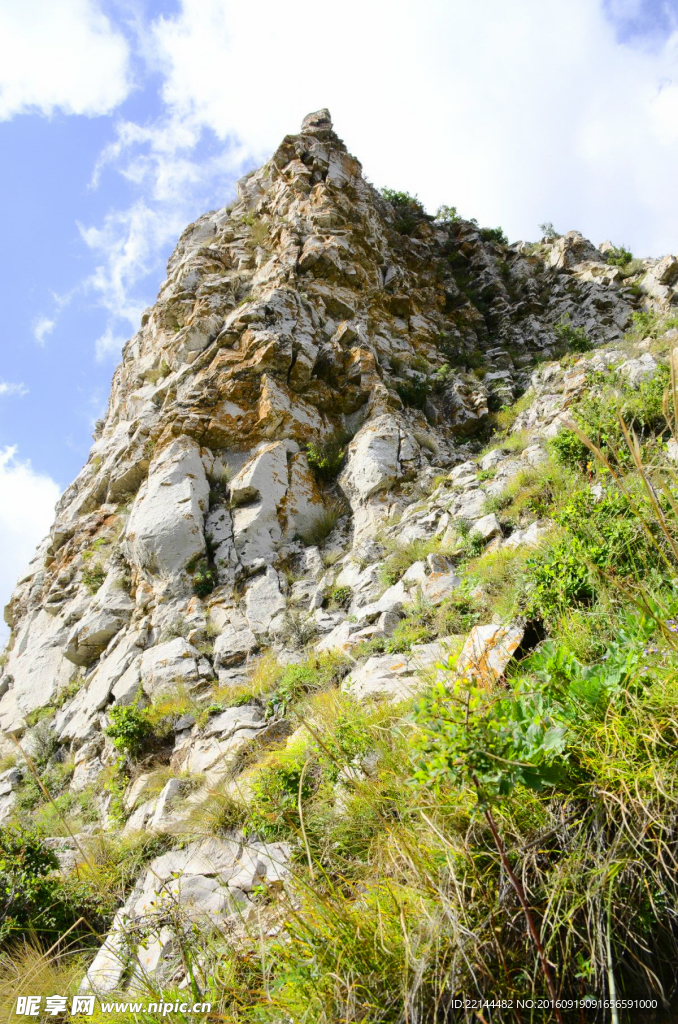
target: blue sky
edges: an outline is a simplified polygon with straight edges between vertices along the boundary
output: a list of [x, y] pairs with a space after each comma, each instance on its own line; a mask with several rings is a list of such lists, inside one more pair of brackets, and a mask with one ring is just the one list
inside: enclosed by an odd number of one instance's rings
[[305, 0], [251, 4], [221, 0], [0, 0], [0, 213], [4, 241], [0, 254], [0, 597], [3, 604], [22, 565], [51, 521], [53, 502], [87, 459], [93, 421], [102, 413], [121, 346], [135, 332], [141, 310], [155, 300], [167, 257], [184, 226], [202, 212], [228, 203], [238, 175], [261, 162], [308, 111], [329, 105], [337, 128], [374, 183], [417, 192], [431, 211], [446, 202], [487, 224], [502, 224], [512, 239], [537, 237], [539, 222], [551, 219], [561, 231], [577, 227], [597, 243], [608, 237], [646, 256], [678, 250], [675, 168], [678, 164], [678, 0], [475, 0], [346, 0], [340, 8]]

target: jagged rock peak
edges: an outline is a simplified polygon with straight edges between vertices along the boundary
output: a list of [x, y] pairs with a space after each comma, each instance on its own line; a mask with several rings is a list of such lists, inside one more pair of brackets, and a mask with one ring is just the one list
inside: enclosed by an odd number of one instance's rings
[[319, 110], [308, 114], [302, 121], [301, 128], [301, 133], [316, 132], [325, 132], [334, 130], [330, 113], [326, 107]]

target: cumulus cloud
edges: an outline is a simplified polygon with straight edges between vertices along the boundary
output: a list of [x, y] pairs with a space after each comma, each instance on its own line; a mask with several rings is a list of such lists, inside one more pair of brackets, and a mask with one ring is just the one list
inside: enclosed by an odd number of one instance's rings
[[[54, 506], [60, 494], [60, 487], [53, 479], [34, 470], [29, 461], [19, 461], [16, 447], [6, 447], [0, 450], [0, 606], [4, 607], [22, 573], [33, 556], [36, 546], [46, 534], [51, 524]], [[7, 637], [7, 630], [0, 624], [0, 643]]]
[[0, 0], [0, 121], [19, 114], [36, 111], [49, 116], [58, 109], [67, 114], [98, 115], [110, 112], [124, 100], [131, 88], [128, 47], [125, 38], [102, 12], [96, 0]]
[[123, 346], [126, 340], [123, 336], [114, 334], [112, 327], [110, 325], [104, 333], [95, 341], [95, 353], [97, 361], [102, 362], [111, 359], [117, 361], [120, 355]]
[[47, 317], [43, 316], [35, 320], [33, 327], [33, 335], [38, 344], [44, 347], [46, 337], [53, 331], [56, 321]]
[[117, 125], [115, 140], [104, 149], [94, 170], [90, 187], [98, 188], [104, 169], [113, 166], [130, 184], [139, 196], [128, 208], [110, 212], [100, 225], [79, 225], [81, 237], [100, 262], [84, 284], [109, 314], [106, 332], [95, 343], [96, 358], [100, 360], [119, 354], [124, 340], [121, 332], [137, 330], [141, 313], [150, 300], [150, 278], [156, 285], [162, 257], [174, 244], [188, 223], [217, 200], [225, 202], [247, 158], [247, 151], [235, 140], [228, 145], [211, 146], [205, 138], [205, 127], [191, 118], [175, 115], [161, 119], [157, 124], [141, 126], [124, 120]]
[[8, 395], [17, 395], [21, 397], [27, 394], [29, 389], [22, 383], [12, 383], [0, 381], [0, 397]]
[[[259, 4], [256, 36], [252, 35], [251, 11], [237, 0], [182, 0], [177, 14], [156, 19], [152, 30], [159, 64], [164, 70], [163, 98], [175, 121], [207, 127], [223, 140], [236, 138], [255, 161], [264, 158], [309, 110], [329, 105], [337, 128], [375, 183], [418, 192], [430, 210], [446, 202], [487, 224], [502, 223], [512, 237], [535, 238], [539, 221], [551, 220], [562, 230], [577, 226], [598, 242], [609, 235], [640, 253], [662, 253], [677, 245], [678, 208], [670, 202], [678, 150], [673, 91], [678, 83], [678, 35], [665, 18], [665, 36], [652, 49], [622, 44], [617, 34], [622, 22], [642, 18], [649, 4], [643, 0], [569, 0], [523, 0], [518, 9], [504, 0], [424, 0], [415, 7], [406, 0], [370, 4], [347, 0], [340, 11], [301, 0], [290, 6], [267, 0]], [[330, 71], [323, 67], [322, 54], [331, 46]]]

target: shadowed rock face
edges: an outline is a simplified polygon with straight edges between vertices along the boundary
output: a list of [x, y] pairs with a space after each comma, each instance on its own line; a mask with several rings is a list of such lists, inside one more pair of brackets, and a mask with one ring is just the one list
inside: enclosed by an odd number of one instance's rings
[[[452, 560], [423, 554], [398, 579], [385, 582], [380, 573], [386, 542], [399, 545], [438, 538], [452, 551], [461, 531], [479, 545], [536, 547], [552, 526], [537, 518], [507, 538], [485, 502], [546, 455], [542, 441], [559, 430], [570, 404], [586, 385], [586, 369], [601, 370], [624, 359], [608, 347], [621, 338], [639, 301], [660, 310], [676, 300], [677, 259], [646, 260], [635, 290], [578, 231], [538, 245], [503, 245], [471, 221], [436, 221], [405, 195], [387, 201], [363, 178], [361, 166], [336, 135], [327, 109], [307, 115], [299, 134], [287, 136], [263, 168], [239, 181], [236, 202], [189, 225], [172, 255], [155, 305], [145, 312], [114, 376], [107, 414], [99, 423], [88, 463], [58, 503], [55, 522], [4, 612], [13, 634], [0, 677], [0, 754], [12, 733], [29, 746], [37, 740], [32, 712], [51, 708], [41, 726], [74, 762], [73, 792], [90, 788], [106, 828], [110, 801], [97, 780], [118, 755], [106, 733], [112, 707], [190, 694], [193, 711], [179, 714], [159, 756], [172, 772], [205, 773], [205, 786], [187, 799], [175, 777], [149, 796], [140, 775], [126, 795], [127, 829], [174, 830], [214, 785], [228, 785], [254, 750], [285, 742], [290, 730], [283, 707], [228, 702], [228, 688], [243, 684], [259, 656], [271, 648], [282, 662], [300, 660], [302, 648], [352, 653], [361, 641], [389, 636], [417, 600], [436, 608], [463, 584]], [[462, 651], [460, 665], [481, 682], [500, 677], [523, 636], [514, 623], [479, 625], [470, 637], [442, 637], [403, 656], [374, 657], [354, 666], [343, 685], [358, 698], [404, 699], [447, 653]], [[260, 876], [282, 878], [287, 850], [245, 852], [237, 840], [218, 872], [184, 864], [185, 883], [175, 894], [196, 919], [229, 918]], [[494, 413], [530, 389], [514, 427], [531, 435], [521, 454], [496, 449], [477, 462]], [[583, 329], [596, 350], [567, 368], [546, 361], [559, 345], [555, 324]], [[655, 372], [657, 362], [647, 353], [619, 365], [619, 373], [635, 388]], [[99, 982], [111, 963], [116, 987], [123, 914], [100, 955]], [[0, 820], [11, 815], [21, 771], [0, 774]], [[152, 971], [165, 957], [162, 925], [143, 963]], [[139, 921], [142, 895], [157, 891], [147, 878], [124, 911]]]

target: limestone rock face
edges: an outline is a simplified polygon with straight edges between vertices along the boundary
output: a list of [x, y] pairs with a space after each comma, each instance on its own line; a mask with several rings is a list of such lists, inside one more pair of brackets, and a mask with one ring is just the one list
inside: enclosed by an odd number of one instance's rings
[[222, 929], [247, 911], [246, 893], [262, 883], [279, 883], [288, 876], [289, 847], [281, 843], [254, 843], [247, 846], [229, 840], [212, 838], [192, 843], [183, 850], [173, 850], [154, 859], [115, 919], [106, 941], [90, 966], [80, 991], [103, 995], [125, 986], [124, 978], [131, 975], [130, 987], [134, 992], [134, 981], [156, 973], [162, 976], [162, 967], [175, 968], [171, 962], [173, 929], [169, 926], [179, 907], [184, 919], [206, 932]]
[[[358, 700], [407, 700], [458, 650], [458, 669], [488, 685], [501, 678], [523, 639], [522, 625], [482, 620], [466, 635], [411, 644], [411, 618], [422, 615], [446, 633], [466, 621], [470, 597], [464, 559], [483, 550], [505, 558], [547, 543], [554, 524], [528, 507], [517, 523], [502, 516], [501, 494], [539, 473], [551, 439], [567, 421], [570, 407], [603, 372], [637, 390], [662, 370], [649, 340], [620, 345], [637, 309], [668, 314], [678, 301], [678, 257], [639, 261], [636, 270], [615, 267], [578, 231], [538, 243], [504, 244], [471, 220], [437, 220], [416, 205], [387, 200], [370, 185], [322, 109], [305, 117], [300, 133], [286, 136], [266, 164], [239, 182], [234, 203], [203, 216], [185, 230], [170, 258], [158, 298], [124, 349], [87, 463], [59, 500], [52, 529], [23, 575], [4, 614], [12, 636], [0, 666], [0, 757], [15, 751], [12, 736], [72, 772], [64, 785], [99, 816], [85, 827], [183, 835], [184, 847], [163, 855], [140, 877], [89, 972], [88, 984], [100, 992], [134, 984], [145, 971], [177, 981], [176, 949], [165, 918], [148, 908], [163, 890], [193, 924], [230, 928], [238, 916], [260, 912], [255, 890], [265, 882], [283, 883], [288, 849], [241, 836], [195, 841], [194, 821], [216, 796], [226, 801], [251, 792], [247, 773], [293, 732], [289, 702], [312, 691], [323, 665], [338, 662], [335, 680]], [[120, 757], [111, 723], [146, 713], [156, 729], [147, 761], [126, 767], [122, 812], [107, 785]], [[12, 819], [25, 778], [20, 765], [0, 773], [0, 819]], [[511, 434], [491, 445], [497, 413], [521, 398]], [[136, 967], [126, 961], [129, 928], [138, 937]], [[570, 328], [584, 351], [566, 353]]]
[[205, 542], [203, 528], [209, 493], [209, 488], [197, 444], [191, 438], [183, 437], [171, 442], [150, 464], [148, 480], [140, 489], [134, 502], [122, 542], [122, 550], [134, 564], [148, 569], [173, 573], [185, 568], [195, 557], [205, 553]]

